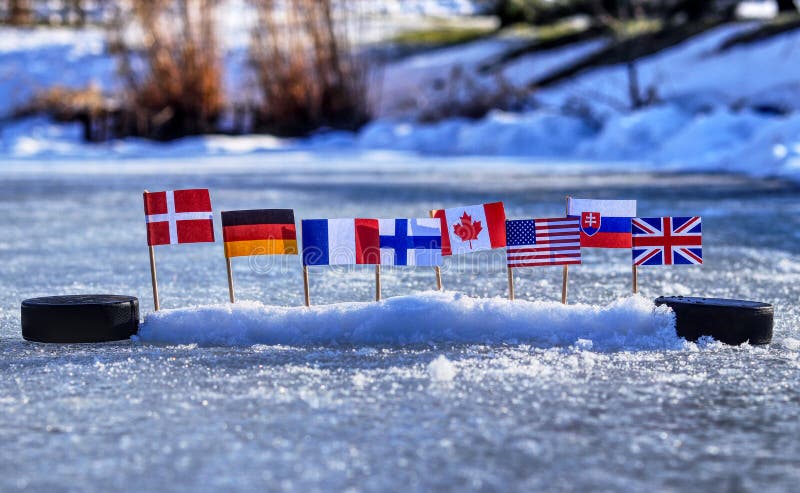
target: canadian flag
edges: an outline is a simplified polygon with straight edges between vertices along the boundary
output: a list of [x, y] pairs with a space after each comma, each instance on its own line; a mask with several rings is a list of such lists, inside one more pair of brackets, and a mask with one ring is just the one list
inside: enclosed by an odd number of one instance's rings
[[505, 247], [506, 243], [505, 216], [504, 206], [502, 202], [468, 206], [434, 211], [434, 217], [441, 219], [442, 239], [442, 256], [460, 254]]
[[147, 230], [148, 246], [160, 245], [186, 243], [215, 242], [209, 189], [187, 189], [183, 190], [152, 192], [144, 192], [144, 208]]

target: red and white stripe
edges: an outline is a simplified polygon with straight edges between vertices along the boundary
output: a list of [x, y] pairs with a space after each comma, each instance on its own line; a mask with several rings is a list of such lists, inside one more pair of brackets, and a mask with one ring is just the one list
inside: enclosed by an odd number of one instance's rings
[[507, 263], [509, 267], [527, 267], [547, 265], [572, 265], [581, 263], [580, 230], [580, 218], [575, 218], [534, 218], [536, 243], [532, 245], [520, 245], [507, 248]]

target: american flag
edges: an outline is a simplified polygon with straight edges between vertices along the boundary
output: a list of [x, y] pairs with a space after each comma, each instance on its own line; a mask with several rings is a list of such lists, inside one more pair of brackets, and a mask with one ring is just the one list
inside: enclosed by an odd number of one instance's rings
[[507, 250], [507, 267], [525, 267], [549, 265], [581, 264], [580, 232], [580, 218], [573, 218], [562, 217], [558, 218], [540, 218], [525, 220], [506, 220]]
[[702, 226], [700, 217], [657, 217], [653, 218], [632, 218], [632, 260], [634, 265], [702, 264]]

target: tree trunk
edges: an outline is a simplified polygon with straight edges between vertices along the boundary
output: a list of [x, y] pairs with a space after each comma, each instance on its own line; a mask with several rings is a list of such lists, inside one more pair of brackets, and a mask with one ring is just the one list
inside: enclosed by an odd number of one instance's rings
[[72, 8], [75, 14], [75, 23], [79, 26], [84, 26], [86, 23], [86, 11], [83, 4], [83, 0], [72, 0], [71, 2]]
[[794, 0], [776, 0], [777, 5], [779, 13], [792, 12], [798, 12], [797, 7], [794, 2]]
[[631, 60], [626, 65], [628, 77], [628, 83], [629, 95], [631, 103], [631, 108], [635, 110], [643, 107], [645, 103], [642, 99], [639, 85], [638, 72], [635, 61]]

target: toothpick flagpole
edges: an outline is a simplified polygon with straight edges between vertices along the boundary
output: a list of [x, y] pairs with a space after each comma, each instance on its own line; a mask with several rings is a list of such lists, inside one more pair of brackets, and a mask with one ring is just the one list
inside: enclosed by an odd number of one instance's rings
[[153, 295], [154, 303], [154, 310], [159, 312], [160, 308], [159, 297], [157, 279], [156, 267], [154, 250], [154, 246], [149, 246], [150, 267], [151, 271], [151, 278]]
[[235, 297], [233, 275], [231, 261], [230, 257], [226, 257], [227, 274], [228, 280], [229, 295], [230, 303], [235, 303]]
[[[434, 266], [436, 280], [437, 290], [442, 292], [443, 288], [441, 270], [440, 266]], [[434, 219], [436, 210], [430, 210], [429, 213], [430, 217]], [[440, 233], [444, 234], [448, 233], [447, 231], [443, 231]]]
[[381, 300], [381, 288], [380, 269], [380, 265], [375, 265], [375, 281], [376, 285], [375, 298], [376, 302]]
[[[562, 274], [562, 293], [561, 300], [562, 304], [566, 304], [567, 302], [568, 286], [569, 266], [564, 264]], [[570, 197], [568, 195], [566, 198], [566, 216], [570, 215], [569, 214], [569, 201]]]
[[[158, 312], [160, 308], [159, 297], [157, 279], [157, 275], [155, 258], [154, 247], [148, 244], [151, 275], [151, 279], [154, 303], [154, 310]], [[146, 200], [146, 195], [149, 191], [145, 190], [143, 192], [143, 200]]]
[[508, 280], [509, 296], [509, 300], [514, 300], [515, 298], [514, 284], [513, 271], [511, 267], [507, 267], [508, 275]]
[[633, 293], [636, 294], [638, 293], [638, 272], [637, 265], [633, 265], [632, 268], [632, 281]]
[[308, 266], [304, 265], [303, 268], [304, 295], [305, 306], [308, 307], [310, 306], [310, 300], [309, 279]]

